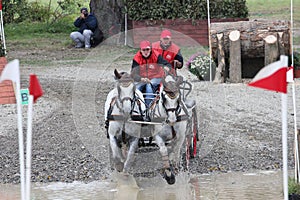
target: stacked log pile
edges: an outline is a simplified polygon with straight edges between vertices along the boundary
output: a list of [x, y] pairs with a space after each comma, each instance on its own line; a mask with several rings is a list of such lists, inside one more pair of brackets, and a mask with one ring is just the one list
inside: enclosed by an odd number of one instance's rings
[[[210, 32], [211, 38], [211, 50], [213, 59], [217, 61], [219, 66], [225, 64], [223, 59], [227, 59], [231, 62], [235, 62], [228, 65], [235, 67], [232, 69], [236, 72], [230, 72], [234, 82], [240, 82], [241, 79], [239, 78], [241, 71], [239, 68], [244, 59], [259, 58], [264, 58], [265, 65], [273, 62], [281, 55], [290, 55], [290, 21], [278, 21], [258, 20], [253, 21], [245, 21], [225, 23], [212, 23]], [[224, 58], [221, 58], [220, 54], [224, 54]], [[220, 44], [220, 38], [222, 38], [222, 42]], [[218, 72], [223, 70], [217, 69]], [[221, 75], [217, 76], [217, 78]]]
[[267, 36], [272, 35], [276, 37], [280, 37], [281, 43], [280, 47], [281, 47], [280, 51], [287, 55], [290, 53], [290, 25], [289, 21], [276, 21], [260, 20], [255, 21], [248, 21], [215, 23], [211, 23], [211, 29], [210, 31], [211, 37], [212, 53], [216, 59], [218, 45], [217, 42], [217, 34], [224, 34], [224, 38], [225, 54], [226, 58], [229, 54], [229, 36], [230, 32], [236, 30], [240, 31], [241, 49], [241, 56], [244, 58], [249, 58], [264, 57], [264, 40]]

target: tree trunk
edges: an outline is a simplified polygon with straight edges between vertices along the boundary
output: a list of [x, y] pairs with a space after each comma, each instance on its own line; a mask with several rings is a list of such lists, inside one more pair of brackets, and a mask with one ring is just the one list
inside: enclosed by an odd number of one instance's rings
[[273, 62], [277, 61], [279, 57], [278, 42], [277, 37], [273, 36], [275, 35], [270, 35], [265, 38], [265, 66]]
[[104, 37], [107, 38], [111, 36], [119, 33], [124, 30], [124, 14], [122, 14], [122, 8], [124, 8], [124, 4], [122, 0], [104, 0], [106, 1], [100, 0], [91, 0], [90, 2], [90, 6], [91, 12], [95, 15], [98, 20], [98, 23], [100, 28], [103, 32], [104, 33]]
[[242, 81], [241, 66], [241, 53], [240, 36], [240, 32], [236, 30], [235, 31], [231, 31], [229, 35], [230, 45], [229, 51], [230, 55], [230, 61], [229, 74], [230, 82], [237, 83], [241, 82]]
[[225, 81], [225, 62], [224, 45], [224, 39], [223, 34], [217, 34], [218, 44], [218, 65], [216, 69], [216, 72], [214, 80], [215, 83], [224, 83]]
[[212, 23], [210, 32], [212, 40], [212, 54], [214, 58], [217, 58], [218, 45], [217, 42], [217, 34], [223, 33], [224, 35], [225, 57], [228, 58], [229, 56], [229, 33], [234, 30], [240, 31], [241, 37], [240, 36], [241, 44], [241, 58], [263, 58], [265, 53], [264, 48], [264, 40], [268, 35], [272, 35], [282, 32], [282, 43], [281, 48], [284, 48], [280, 51], [286, 55], [290, 55], [290, 23], [287, 21], [274, 21], [260, 20], [258, 21], [245, 21], [225, 23]]

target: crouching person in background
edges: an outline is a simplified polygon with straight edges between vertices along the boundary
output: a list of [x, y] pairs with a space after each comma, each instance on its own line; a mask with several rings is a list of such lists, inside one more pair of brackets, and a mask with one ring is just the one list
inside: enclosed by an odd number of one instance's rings
[[88, 9], [86, 8], [81, 8], [80, 12], [80, 16], [75, 20], [74, 25], [80, 30], [71, 33], [70, 36], [72, 40], [76, 43], [75, 48], [81, 48], [86, 47], [84, 48], [89, 49], [91, 47], [90, 40], [93, 33], [96, 29], [98, 25], [97, 18], [93, 15], [88, 13]]

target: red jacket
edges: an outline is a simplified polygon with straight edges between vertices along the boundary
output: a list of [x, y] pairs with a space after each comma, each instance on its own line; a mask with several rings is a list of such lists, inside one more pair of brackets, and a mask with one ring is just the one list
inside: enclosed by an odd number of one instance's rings
[[167, 50], [163, 50], [160, 45], [160, 41], [159, 41], [152, 43], [152, 48], [159, 52], [159, 54], [161, 54], [163, 58], [169, 62], [172, 66], [173, 70], [174, 68], [174, 63], [173, 63], [175, 58], [178, 53], [179, 53], [180, 49], [176, 44], [172, 43], [171, 43], [170, 47], [167, 48]]
[[163, 67], [166, 65], [166, 66], [171, 67], [169, 63], [165, 60], [162, 57], [159, 53], [153, 50], [152, 51], [149, 57], [147, 58], [143, 57], [140, 51], [138, 51], [135, 55], [133, 59], [133, 63], [132, 68], [133, 69], [137, 70], [137, 72], [141, 79], [142, 78], [146, 78], [150, 79], [155, 78], [161, 78], [165, 75]]

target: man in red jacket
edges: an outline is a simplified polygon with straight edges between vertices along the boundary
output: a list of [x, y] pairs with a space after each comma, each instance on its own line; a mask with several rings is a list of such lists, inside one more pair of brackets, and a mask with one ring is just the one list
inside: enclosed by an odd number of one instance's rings
[[181, 54], [180, 48], [174, 43], [172, 41], [172, 35], [170, 31], [168, 30], [164, 30], [161, 32], [160, 41], [155, 42], [152, 44], [152, 48], [159, 52], [165, 60], [166, 60], [171, 64], [173, 69], [172, 71], [175, 71], [178, 67], [178, 69], [182, 68], [183, 64], [183, 58]]
[[140, 83], [137, 83], [137, 88], [141, 91], [146, 93], [145, 98], [145, 102], [148, 107], [152, 101], [154, 97], [153, 93], [157, 90], [163, 76], [165, 76], [165, 71], [169, 72], [172, 66], [156, 51], [152, 50], [150, 42], [145, 40], [140, 43], [140, 49], [135, 55], [133, 59], [132, 66], [132, 70], [135, 75], [134, 80]]

